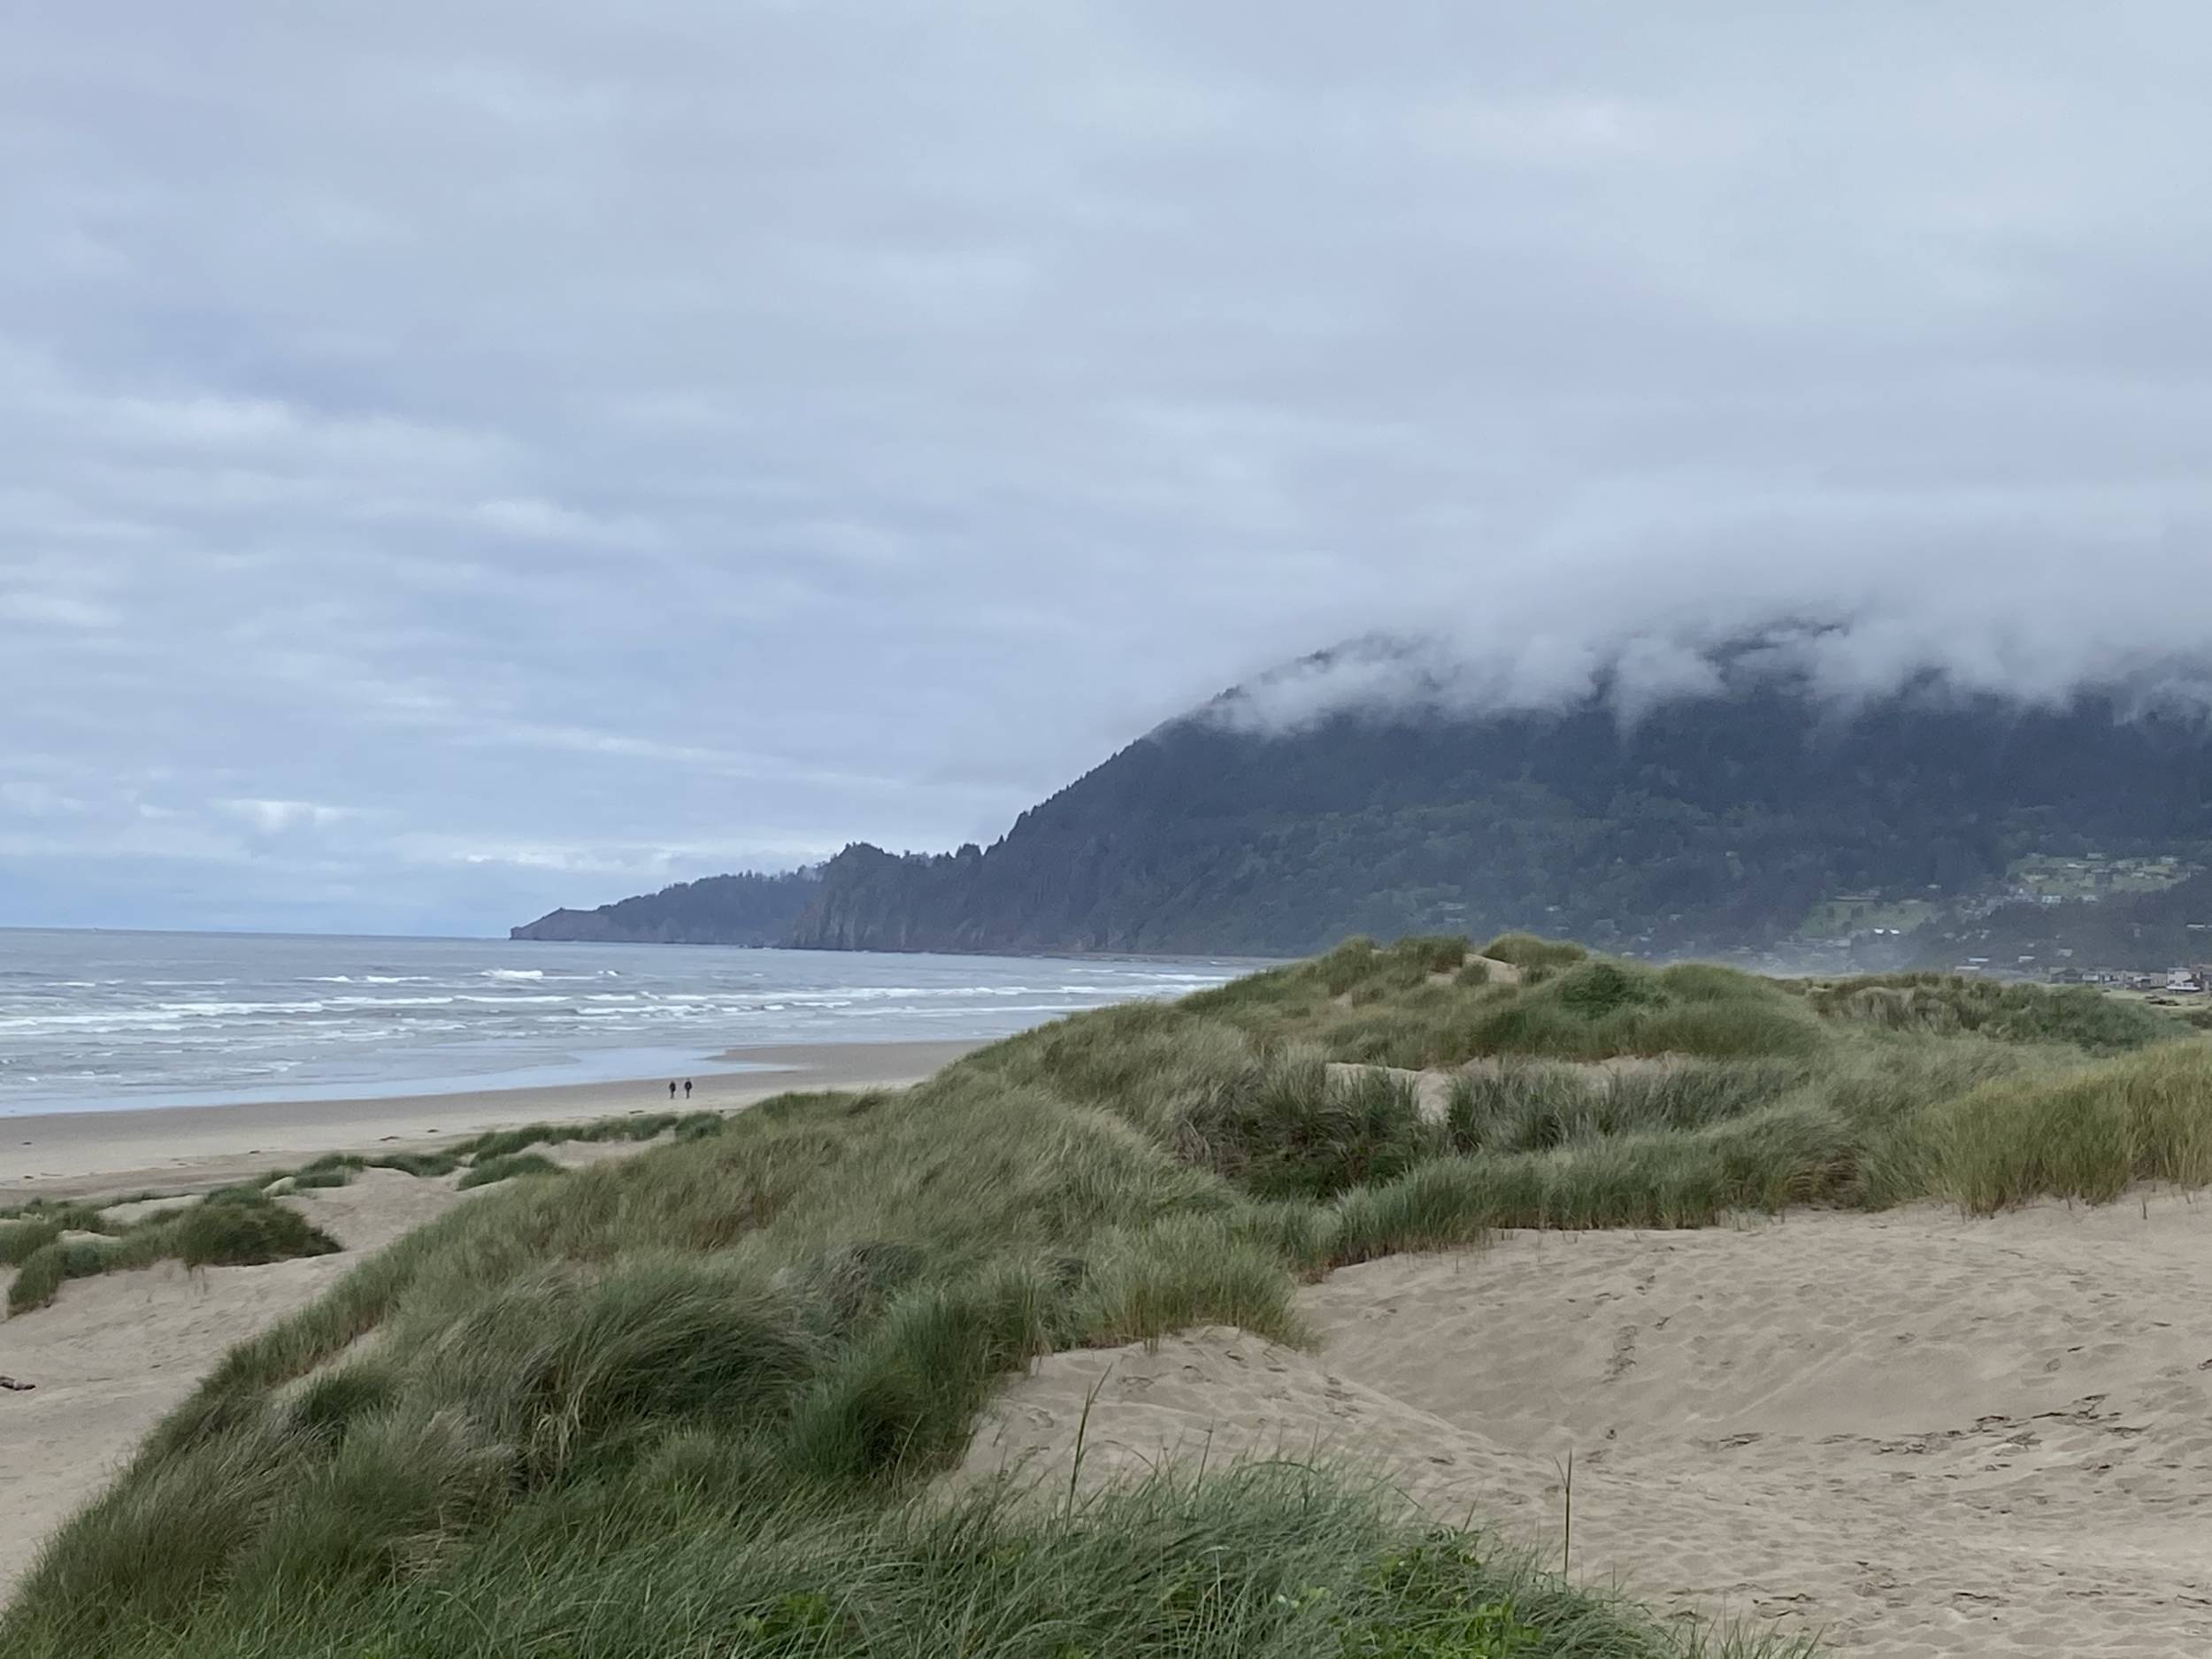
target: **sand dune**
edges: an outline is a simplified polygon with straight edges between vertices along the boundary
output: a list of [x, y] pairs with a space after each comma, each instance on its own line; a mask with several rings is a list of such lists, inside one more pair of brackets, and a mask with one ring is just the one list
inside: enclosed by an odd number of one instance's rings
[[342, 1254], [249, 1267], [185, 1269], [177, 1263], [71, 1282], [52, 1305], [0, 1323], [0, 1371], [36, 1385], [34, 1390], [0, 1397], [0, 1601], [51, 1531], [96, 1493], [164, 1415], [181, 1402], [226, 1351], [312, 1300], [361, 1258], [473, 1195], [457, 1191], [452, 1179], [428, 1180], [371, 1168], [343, 1187], [311, 1190], [287, 1200], [346, 1247]]
[[[229, 1349], [311, 1301], [360, 1258], [467, 1199], [452, 1177], [421, 1180], [391, 1170], [365, 1169], [347, 1185], [285, 1197], [346, 1248], [339, 1254], [258, 1266], [187, 1271], [176, 1263], [71, 1282], [53, 1305], [0, 1323], [0, 1372], [35, 1385], [0, 1397], [0, 1601], [54, 1528], [96, 1494], [151, 1429]], [[270, 1164], [342, 1147], [373, 1152], [533, 1121], [573, 1121], [667, 1105], [650, 1082], [392, 1100], [58, 1115], [4, 1119], [4, 1130], [25, 1151], [9, 1186], [12, 1197], [106, 1195], [145, 1190], [182, 1194], [266, 1172]], [[965, 1041], [799, 1046], [731, 1051], [758, 1071], [699, 1079], [691, 1106], [730, 1110], [793, 1087], [888, 1087], [913, 1082], [975, 1047]], [[540, 1156], [571, 1169], [635, 1154], [652, 1143], [569, 1141], [534, 1148]], [[196, 1197], [133, 1201], [105, 1212], [117, 1219], [142, 1218]], [[0, 1268], [0, 1294], [13, 1273]]]
[[[1563, 1461], [1575, 1454], [1574, 1570], [1663, 1604], [1827, 1633], [1849, 1651], [1907, 1659], [1958, 1655], [2202, 1655], [2212, 1650], [2212, 1206], [2160, 1194], [2093, 1211], [2051, 1204], [1978, 1223], [1928, 1206], [1886, 1215], [1806, 1213], [1732, 1231], [1509, 1235], [1483, 1252], [1395, 1258], [1346, 1270], [1301, 1294], [1321, 1346], [1307, 1354], [1217, 1328], [1141, 1348], [1057, 1356], [1006, 1390], [979, 1432], [964, 1471], [972, 1478], [1012, 1466], [1062, 1488], [1087, 1395], [1094, 1389], [1083, 1471], [1087, 1482], [1171, 1455], [1323, 1454], [1359, 1459], [1440, 1518], [1485, 1517], [1533, 1548], [1561, 1547]], [[40, 1385], [0, 1402], [0, 1590], [227, 1348], [310, 1301], [359, 1257], [465, 1200], [452, 1183], [373, 1170], [290, 1200], [349, 1247], [342, 1256], [188, 1274], [176, 1266], [72, 1283], [54, 1307], [0, 1325], [0, 1370]], [[554, 1155], [572, 1163], [635, 1152], [634, 1143], [574, 1143]]]
[[1485, 1252], [1391, 1259], [1341, 1271], [1302, 1295], [1323, 1345], [1310, 1356], [1217, 1329], [1143, 1348], [1057, 1356], [1008, 1390], [977, 1436], [968, 1474], [1018, 1465], [1063, 1488], [1086, 1394], [1096, 1386], [1084, 1455], [1087, 1481], [1168, 1455], [1330, 1451], [1363, 1460], [1440, 1518], [1486, 1516], [1519, 1540], [1556, 1552], [1562, 1535], [1561, 1463], [1575, 1451], [1574, 1569], [1663, 1603], [1827, 1633], [1847, 1651], [1907, 1659], [1957, 1655], [2205, 1655], [2212, 1646], [2212, 1207], [2162, 1196], [2092, 1212], [2050, 1206], [1975, 1224], [1929, 1208], [1886, 1216], [1808, 1214], [1742, 1231], [1513, 1235]]

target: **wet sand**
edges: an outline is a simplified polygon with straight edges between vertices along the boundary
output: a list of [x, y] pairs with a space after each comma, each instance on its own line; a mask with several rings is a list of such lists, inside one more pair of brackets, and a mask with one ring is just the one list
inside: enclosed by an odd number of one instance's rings
[[[180, 1192], [220, 1186], [248, 1173], [332, 1151], [368, 1153], [429, 1148], [483, 1131], [538, 1122], [571, 1122], [670, 1110], [665, 1078], [621, 1082], [454, 1093], [383, 1099], [319, 1101], [0, 1117], [0, 1203], [40, 1198], [126, 1196], [146, 1191]], [[964, 1041], [911, 1041], [748, 1048], [730, 1050], [721, 1060], [774, 1069], [696, 1077], [690, 1109], [731, 1110], [790, 1090], [895, 1087], [918, 1082], [981, 1044]]]

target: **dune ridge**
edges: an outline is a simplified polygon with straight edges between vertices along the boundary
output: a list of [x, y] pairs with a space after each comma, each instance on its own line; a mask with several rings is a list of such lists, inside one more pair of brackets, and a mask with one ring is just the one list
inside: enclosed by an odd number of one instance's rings
[[1983, 1221], [1926, 1204], [1882, 1215], [1794, 1212], [1785, 1220], [1698, 1231], [1507, 1233], [1484, 1251], [1397, 1256], [1339, 1270], [1298, 1297], [1320, 1340], [1310, 1354], [1218, 1326], [1133, 1347], [1050, 1356], [995, 1402], [960, 1471], [968, 1481], [1006, 1471], [1063, 1492], [1081, 1438], [1081, 1482], [1091, 1486], [1171, 1459], [1323, 1455], [1371, 1469], [1440, 1522], [1480, 1517], [1555, 1561], [1563, 1539], [1565, 1458], [1574, 1454], [1572, 1552], [1577, 1575], [1617, 1580], [1640, 1598], [1831, 1640], [1842, 1650], [1893, 1659], [1961, 1655], [2199, 1655], [2212, 1649], [2212, 1572], [2200, 1547], [2212, 1524], [2212, 1325], [2199, 1311], [2212, 1263], [2212, 1206], [2146, 1192], [2103, 1209], [2040, 1204]]

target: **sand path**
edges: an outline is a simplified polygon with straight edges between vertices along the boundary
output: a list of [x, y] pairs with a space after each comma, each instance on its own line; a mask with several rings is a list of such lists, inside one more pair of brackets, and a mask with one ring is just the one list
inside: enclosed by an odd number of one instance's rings
[[1344, 1271], [1302, 1294], [1324, 1345], [1310, 1356], [1221, 1330], [1142, 1348], [1056, 1356], [1006, 1393], [977, 1436], [970, 1473], [1018, 1463], [1062, 1484], [1086, 1390], [1104, 1381], [1088, 1425], [1087, 1480], [1174, 1452], [1329, 1451], [1369, 1461], [1432, 1513], [1457, 1521], [1471, 1511], [1554, 1552], [1561, 1535], [1560, 1459], [1575, 1450], [1574, 1568], [1662, 1603], [1828, 1634], [1847, 1651], [1903, 1659], [1957, 1655], [2202, 1655], [2212, 1647], [2212, 1205], [2160, 1196], [2092, 1212], [2050, 1206], [1977, 1224], [1928, 1207], [1886, 1216], [1805, 1214], [1743, 1231], [1512, 1235], [1482, 1253], [1396, 1258]]

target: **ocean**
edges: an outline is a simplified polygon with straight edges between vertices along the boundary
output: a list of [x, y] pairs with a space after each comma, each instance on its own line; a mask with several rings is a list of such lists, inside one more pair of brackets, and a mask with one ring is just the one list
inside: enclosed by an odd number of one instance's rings
[[1000, 1038], [1070, 1012], [1129, 1000], [1177, 996], [1232, 978], [1242, 965], [1209, 960], [1016, 958], [457, 940], [0, 930], [0, 1118], [51, 1111], [397, 1095], [740, 1071], [712, 1056], [743, 1045]]

